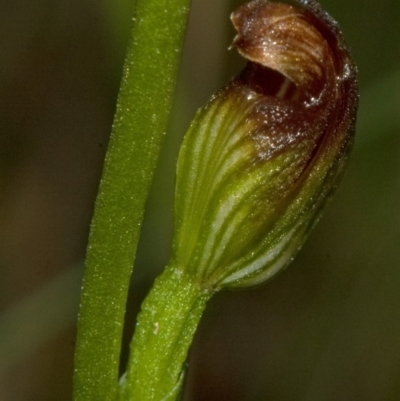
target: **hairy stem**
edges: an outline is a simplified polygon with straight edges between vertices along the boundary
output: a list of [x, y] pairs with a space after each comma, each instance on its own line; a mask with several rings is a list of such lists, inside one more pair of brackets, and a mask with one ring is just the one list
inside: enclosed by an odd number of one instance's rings
[[211, 293], [202, 290], [192, 278], [178, 269], [171, 263], [156, 281], [153, 288], [142, 305], [142, 310], [139, 316], [134, 337], [131, 346], [131, 351], [125, 383], [123, 384], [121, 400], [128, 401], [138, 400], [143, 401], [175, 401], [180, 389], [183, 377], [183, 366], [198, 323]]
[[132, 38], [128, 49], [115, 118], [92, 222], [86, 261], [86, 266], [81, 299], [75, 360], [74, 400], [115, 400], [117, 395], [119, 362], [121, 346], [121, 340], [129, 282], [146, 200], [162, 138], [167, 122], [180, 57], [190, 0], [137, 0]]

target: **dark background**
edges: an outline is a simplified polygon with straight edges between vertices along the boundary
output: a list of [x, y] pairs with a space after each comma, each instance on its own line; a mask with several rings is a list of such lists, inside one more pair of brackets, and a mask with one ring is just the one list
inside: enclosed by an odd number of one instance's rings
[[[400, 115], [400, 2], [393, 0], [323, 0], [323, 5], [339, 22], [358, 64], [361, 97], [355, 149], [346, 175], [320, 223], [290, 268], [269, 283], [257, 289], [219, 294], [211, 301], [199, 328], [191, 354], [185, 401], [192, 401], [322, 401], [394, 401], [400, 399]], [[92, 210], [113, 115], [133, 5], [127, 0], [0, 0], [0, 401], [34, 401], [71, 400], [71, 382], [77, 308], [85, 247]], [[140, 301], [168, 259], [171, 233], [174, 166], [180, 141], [195, 111], [228, 79], [240, 70], [242, 62], [234, 51], [228, 53], [227, 48], [234, 35], [227, 16], [242, 2], [229, 0], [194, 0], [173, 112], [148, 205], [129, 304], [127, 339]]]

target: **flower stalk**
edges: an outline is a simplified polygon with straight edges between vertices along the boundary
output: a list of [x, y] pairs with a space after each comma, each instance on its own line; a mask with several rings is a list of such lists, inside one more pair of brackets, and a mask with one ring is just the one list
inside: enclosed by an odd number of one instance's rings
[[156, 281], [154, 286], [143, 304], [137, 324], [136, 332], [131, 347], [131, 353], [127, 373], [127, 379], [123, 382], [121, 390], [121, 400], [130, 400], [153, 401], [159, 400], [168, 401], [175, 401], [181, 390], [184, 374], [183, 365], [186, 360], [189, 347], [206, 304], [211, 296], [210, 292], [201, 288], [177, 266], [172, 261]]

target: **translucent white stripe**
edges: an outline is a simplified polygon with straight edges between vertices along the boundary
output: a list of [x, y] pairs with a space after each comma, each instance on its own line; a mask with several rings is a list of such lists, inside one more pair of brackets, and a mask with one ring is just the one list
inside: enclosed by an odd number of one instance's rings
[[[260, 270], [265, 269], [267, 265], [279, 257], [279, 255], [295, 234], [297, 230], [298, 224], [295, 227], [291, 229], [289, 233], [284, 236], [280, 242], [273, 247], [268, 249], [254, 261], [246, 267], [241, 269], [230, 275], [221, 282], [221, 285], [227, 285], [246, 277]], [[287, 249], [273, 265], [268, 267], [265, 273], [263, 273], [259, 276], [251, 279], [254, 284], [262, 281], [267, 277], [271, 276], [280, 270], [290, 259], [293, 255], [293, 248], [297, 248], [297, 241], [295, 241], [293, 245]]]

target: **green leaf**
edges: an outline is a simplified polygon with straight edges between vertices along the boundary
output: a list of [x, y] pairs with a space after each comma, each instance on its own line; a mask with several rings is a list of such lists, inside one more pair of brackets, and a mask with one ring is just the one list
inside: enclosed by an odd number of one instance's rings
[[131, 41], [127, 54], [115, 118], [92, 223], [87, 253], [85, 274], [82, 291], [75, 362], [74, 391], [74, 400], [115, 400], [118, 386], [118, 376], [121, 342], [128, 288], [146, 200], [162, 138], [165, 131], [180, 57], [190, 0], [138, 0], [136, 5], [135, 20]]

